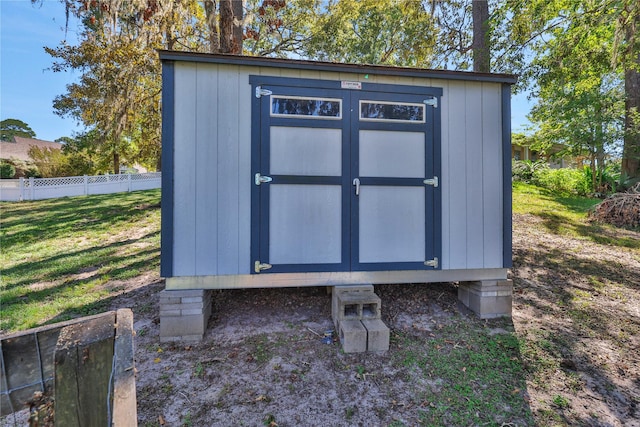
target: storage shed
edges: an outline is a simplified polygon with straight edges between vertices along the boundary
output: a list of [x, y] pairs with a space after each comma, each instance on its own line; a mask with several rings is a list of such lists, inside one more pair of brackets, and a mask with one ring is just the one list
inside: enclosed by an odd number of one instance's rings
[[515, 76], [394, 67], [329, 63], [282, 59], [160, 51], [163, 75], [162, 231], [161, 274], [167, 280], [161, 299], [161, 335], [165, 338], [200, 338], [210, 313], [210, 289], [268, 287], [459, 282], [459, 299], [483, 318], [511, 314], [511, 282], [507, 280], [507, 270], [511, 265], [511, 181], [510, 92]]

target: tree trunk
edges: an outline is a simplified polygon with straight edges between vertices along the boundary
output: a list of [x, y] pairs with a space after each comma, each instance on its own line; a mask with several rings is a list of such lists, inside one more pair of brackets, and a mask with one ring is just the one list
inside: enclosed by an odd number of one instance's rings
[[120, 157], [118, 152], [114, 150], [113, 154], [113, 158], [114, 174], [119, 174], [120, 172], [119, 166], [120, 162]]
[[233, 53], [233, 13], [232, 0], [220, 0], [219, 10], [220, 14], [219, 20], [220, 36], [220, 53]]
[[[640, 72], [636, 70], [625, 70], [625, 130], [622, 163], [622, 172], [631, 178], [636, 178], [640, 177]], [[640, 65], [640, 54], [637, 61]]]
[[217, 23], [216, 2], [212, 0], [204, 0], [204, 6], [206, 17], [207, 24], [209, 29], [209, 49], [210, 53], [220, 53], [220, 41], [219, 37]]
[[473, 31], [473, 71], [486, 73], [490, 72], [490, 44], [488, 0], [473, 0], [472, 5]]
[[243, 17], [243, 0], [232, 0], [233, 16], [234, 21], [233, 28], [233, 48], [232, 53], [241, 55], [243, 52], [243, 27], [242, 23]]

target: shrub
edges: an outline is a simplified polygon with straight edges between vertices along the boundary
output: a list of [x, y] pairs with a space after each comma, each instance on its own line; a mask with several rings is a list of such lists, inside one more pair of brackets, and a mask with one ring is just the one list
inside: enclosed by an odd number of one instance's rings
[[10, 179], [15, 177], [16, 171], [15, 167], [11, 164], [6, 162], [0, 162], [0, 178], [3, 179]]
[[583, 196], [589, 195], [591, 184], [582, 170], [564, 168], [558, 169], [543, 168], [536, 171], [532, 180], [532, 183], [547, 189], [559, 195], [569, 195], [573, 194]]
[[514, 181], [519, 181], [529, 183], [533, 180], [536, 171], [544, 169], [549, 169], [546, 163], [542, 161], [537, 161], [533, 162], [529, 160], [515, 160], [512, 164], [512, 176]]

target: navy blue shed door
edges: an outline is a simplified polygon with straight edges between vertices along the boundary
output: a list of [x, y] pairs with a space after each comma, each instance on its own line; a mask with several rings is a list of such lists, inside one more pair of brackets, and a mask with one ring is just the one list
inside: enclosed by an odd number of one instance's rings
[[435, 269], [440, 245], [439, 228], [439, 203], [437, 179], [434, 108], [430, 103], [440, 95], [416, 94], [421, 88], [363, 84], [359, 90], [341, 89], [341, 82], [251, 76], [254, 92], [252, 130], [253, 145], [252, 238], [252, 271], [257, 272], [288, 272]]

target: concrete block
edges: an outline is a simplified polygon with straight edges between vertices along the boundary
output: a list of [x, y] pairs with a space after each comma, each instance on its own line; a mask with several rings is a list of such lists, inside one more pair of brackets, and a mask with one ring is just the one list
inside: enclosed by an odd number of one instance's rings
[[160, 299], [160, 304], [180, 304], [181, 302], [181, 298], [179, 297], [175, 297], [164, 295], [163, 296], [161, 292]]
[[161, 307], [160, 310], [160, 315], [161, 317], [174, 316], [179, 316], [182, 314], [180, 309], [168, 309], [168, 310]]
[[343, 350], [346, 353], [354, 353], [365, 352], [367, 349], [367, 330], [359, 320], [346, 320], [339, 323], [339, 335]]
[[180, 337], [190, 335], [198, 335], [202, 339], [205, 331], [208, 319], [208, 315], [206, 318], [203, 314], [196, 315], [166, 316], [160, 318], [160, 334], [161, 340], [178, 340]]
[[341, 293], [346, 292], [353, 293], [362, 292], [369, 293], [374, 292], [374, 287], [370, 284], [359, 284], [357, 285], [347, 285], [335, 286], [333, 290], [336, 293]]
[[341, 321], [348, 320], [377, 319], [381, 317], [381, 299], [371, 290], [367, 291], [348, 292], [340, 291], [332, 294], [332, 316], [336, 329]]
[[502, 317], [510, 317], [512, 314], [512, 280], [490, 280], [486, 281], [461, 282], [458, 291], [458, 300], [475, 313], [482, 319]]
[[190, 341], [202, 339], [211, 313], [211, 291], [207, 290], [170, 291], [164, 290], [160, 296], [160, 333], [161, 341], [187, 340]]
[[390, 335], [390, 330], [381, 319], [366, 319], [361, 321], [361, 322], [367, 331], [367, 351], [371, 351], [375, 352], [380, 351], [386, 351], [389, 349]]
[[182, 304], [197, 303], [202, 303], [203, 299], [203, 297], [201, 296], [199, 297], [183, 297], [181, 298], [181, 302]]

